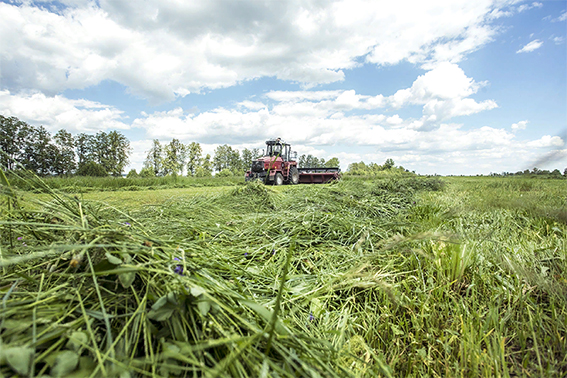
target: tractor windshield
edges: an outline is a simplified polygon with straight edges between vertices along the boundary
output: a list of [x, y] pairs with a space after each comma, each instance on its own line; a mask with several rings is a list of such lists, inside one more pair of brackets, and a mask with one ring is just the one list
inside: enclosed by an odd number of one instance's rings
[[273, 145], [268, 145], [267, 148], [267, 154], [270, 156], [281, 156], [282, 154], [282, 145], [280, 144], [275, 144]]

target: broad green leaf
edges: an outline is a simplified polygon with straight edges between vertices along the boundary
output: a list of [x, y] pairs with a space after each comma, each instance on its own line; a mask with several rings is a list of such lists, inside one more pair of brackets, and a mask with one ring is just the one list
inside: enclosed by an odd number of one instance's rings
[[[260, 315], [268, 324], [272, 318], [273, 312], [261, 305], [255, 302], [247, 300], [240, 300], [240, 303], [244, 304], [255, 312]], [[278, 318], [275, 325], [275, 329], [278, 334], [282, 334], [286, 335], [289, 333], [285, 327]]]
[[210, 302], [206, 300], [202, 300], [197, 303], [197, 306], [201, 314], [201, 315], [206, 316], [208, 313], [211, 307]]
[[23, 347], [15, 347], [4, 350], [4, 356], [6, 361], [10, 367], [20, 375], [28, 375], [29, 370], [30, 366], [33, 356], [33, 351], [31, 348]]
[[175, 309], [170, 307], [171, 306], [164, 306], [166, 307], [161, 307], [157, 310], [153, 309], [148, 312], [148, 318], [158, 321], [164, 321], [170, 318], [172, 315]]
[[114, 256], [108, 252], [104, 255], [107, 257], [108, 262], [109, 262], [114, 265], [119, 265], [123, 263], [123, 261], [115, 256]]
[[206, 293], [206, 290], [203, 288], [199, 286], [195, 286], [191, 287], [191, 295], [195, 297], [197, 297], [202, 294]]
[[72, 351], [67, 350], [59, 353], [56, 358], [54, 365], [51, 370], [51, 376], [56, 377], [65, 377], [74, 370], [77, 366], [79, 362], [79, 357], [76, 353]]
[[119, 279], [124, 289], [125, 288], [126, 289], [130, 287], [134, 281], [136, 276], [136, 272], [125, 272], [119, 274]]
[[311, 312], [314, 316], [319, 317], [324, 311], [324, 306], [318, 298], [314, 298], [311, 300], [310, 309]]
[[152, 305], [152, 310], [157, 310], [164, 306], [166, 304], [167, 304], [168, 299], [167, 296], [164, 296], [160, 298]]
[[81, 331], [76, 331], [71, 334], [71, 335], [66, 345], [67, 348], [72, 350], [77, 351], [84, 345], [88, 343], [88, 336], [85, 332]]

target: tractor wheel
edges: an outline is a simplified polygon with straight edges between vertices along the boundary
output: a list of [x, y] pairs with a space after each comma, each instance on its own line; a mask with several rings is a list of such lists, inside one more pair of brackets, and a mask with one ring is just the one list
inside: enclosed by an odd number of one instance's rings
[[299, 182], [299, 173], [296, 167], [291, 167], [289, 173], [290, 178], [289, 179], [290, 184], [295, 185], [297, 185]]
[[278, 172], [278, 173], [275, 174], [274, 182], [274, 186], [275, 185], [279, 186], [283, 184], [284, 181], [283, 176], [282, 174]]

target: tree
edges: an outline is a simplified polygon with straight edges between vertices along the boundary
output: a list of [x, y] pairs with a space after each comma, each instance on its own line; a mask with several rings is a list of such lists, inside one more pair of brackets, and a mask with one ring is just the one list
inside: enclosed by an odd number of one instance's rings
[[242, 150], [242, 164], [244, 168], [249, 169], [251, 166], [254, 159], [255, 161], [255, 157], [252, 151], [246, 148]]
[[215, 153], [213, 159], [213, 166], [218, 173], [224, 169], [228, 169], [233, 171], [242, 169], [242, 164], [238, 150], [234, 150], [231, 146], [224, 144], [226, 145], [219, 146], [215, 149]]
[[393, 168], [395, 164], [393, 160], [394, 159], [388, 158], [385, 162], [383, 166], [382, 166], [384, 170], [388, 170]]
[[152, 148], [148, 152], [146, 158], [144, 162], [144, 168], [152, 169], [154, 173], [153, 176], [157, 176], [162, 174], [163, 158], [162, 153], [163, 155], [163, 149], [158, 139], [154, 139]]
[[566, 167], [563, 173], [564, 176], [567, 177], [567, 169]]
[[55, 135], [54, 138], [55, 145], [57, 148], [57, 155], [55, 159], [55, 164], [53, 168], [54, 173], [58, 175], [69, 175], [76, 169], [75, 154], [74, 150], [75, 146], [75, 140], [72, 135], [72, 134], [61, 128]]
[[550, 176], [555, 178], [559, 178], [561, 177], [561, 173], [558, 169], [554, 169], [550, 174]]
[[212, 161], [211, 163], [211, 158], [210, 154], [207, 154], [206, 157], [201, 160], [201, 166], [205, 171], [209, 172], [209, 176], [211, 176], [213, 168]]
[[187, 176], [194, 176], [196, 173], [196, 169], [199, 167], [201, 160], [202, 149], [199, 143], [193, 142], [187, 145]]
[[179, 140], [174, 138], [170, 143], [165, 146], [164, 153], [163, 167], [162, 167], [164, 175], [177, 175], [182, 174], [185, 164], [186, 156], [186, 148]]
[[107, 134], [104, 140], [106, 143], [106, 158], [105, 160], [107, 172], [116, 177], [121, 176], [124, 169], [129, 163], [129, 156], [131, 152], [130, 143], [128, 139], [122, 134], [116, 131], [112, 131]]
[[75, 147], [78, 160], [78, 167], [79, 169], [88, 162], [98, 162], [98, 153], [97, 155], [98, 144], [96, 136], [83, 133], [79, 133], [75, 138]]
[[45, 176], [52, 173], [57, 155], [57, 148], [51, 142], [51, 134], [42, 126], [35, 128], [31, 128], [31, 131], [28, 135], [24, 149], [21, 163], [22, 163], [25, 169], [32, 171], [40, 175]]
[[27, 141], [32, 130], [31, 126], [15, 117], [5, 117], [0, 115], [0, 147], [4, 154], [0, 155], [0, 161], [1, 167], [7, 170], [14, 170], [16, 162], [21, 162], [24, 148]]
[[334, 157], [333, 157], [325, 163], [325, 167], [329, 168], [340, 167], [340, 163], [338, 158]]

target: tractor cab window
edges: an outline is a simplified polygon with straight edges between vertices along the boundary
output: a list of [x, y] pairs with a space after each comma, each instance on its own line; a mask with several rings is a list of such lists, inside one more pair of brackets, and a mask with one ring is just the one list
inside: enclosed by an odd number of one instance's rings
[[282, 145], [280, 144], [275, 144], [271, 145], [267, 145], [267, 155], [272, 156], [281, 156], [282, 154]]

